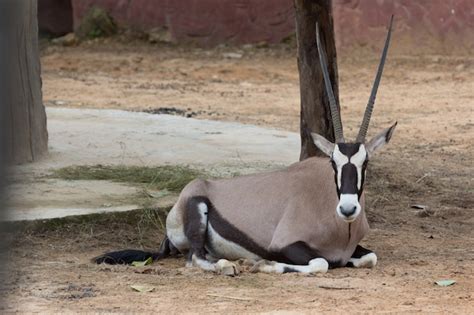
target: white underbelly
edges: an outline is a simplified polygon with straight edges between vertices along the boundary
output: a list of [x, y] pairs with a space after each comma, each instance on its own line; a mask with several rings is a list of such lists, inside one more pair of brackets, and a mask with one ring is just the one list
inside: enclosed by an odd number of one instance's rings
[[216, 232], [209, 222], [208, 224], [208, 241], [210, 246], [206, 246], [206, 248], [210, 253], [212, 255], [220, 259], [234, 260], [243, 259], [255, 260], [256, 261], [261, 259], [259, 256], [247, 250], [241, 246], [231, 241], [225, 239]]

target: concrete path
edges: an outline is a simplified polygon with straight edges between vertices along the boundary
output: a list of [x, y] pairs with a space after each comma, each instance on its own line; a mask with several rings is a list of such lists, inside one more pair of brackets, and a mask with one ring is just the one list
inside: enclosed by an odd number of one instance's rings
[[248, 173], [282, 167], [298, 160], [300, 142], [298, 134], [240, 124], [187, 118], [167, 115], [161, 115], [113, 110], [93, 110], [54, 108], [48, 108], [49, 155], [40, 161], [30, 164], [17, 167], [15, 177], [10, 189], [10, 209], [7, 220], [31, 220], [107, 211], [122, 211], [137, 209], [137, 205], [127, 203], [128, 197], [137, 193], [137, 187], [103, 181], [67, 181], [43, 177], [54, 169], [72, 165], [88, 165], [103, 164], [147, 166], [169, 164], [184, 164], [197, 167], [218, 175], [230, 172]]

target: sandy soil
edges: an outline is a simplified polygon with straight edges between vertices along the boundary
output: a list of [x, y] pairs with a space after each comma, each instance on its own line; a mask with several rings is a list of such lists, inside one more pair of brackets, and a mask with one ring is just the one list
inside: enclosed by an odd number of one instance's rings
[[[318, 276], [243, 274], [235, 279], [183, 268], [184, 260], [166, 260], [145, 268], [94, 266], [87, 260], [105, 250], [128, 247], [156, 247], [161, 233], [156, 228], [138, 239], [139, 226], [105, 224], [96, 228], [80, 225], [48, 229], [27, 229], [17, 236], [11, 257], [17, 267], [9, 273], [6, 289], [11, 303], [5, 310], [48, 312], [205, 312], [370, 312], [474, 313], [474, 221], [473, 217], [474, 131], [474, 58], [460, 56], [389, 56], [369, 133], [373, 134], [397, 119], [399, 123], [392, 142], [370, 165], [367, 186], [368, 212], [372, 230], [363, 243], [378, 253], [379, 263], [374, 270], [337, 269]], [[289, 47], [203, 50], [139, 44], [126, 46], [118, 42], [108, 41], [71, 48], [47, 47], [43, 53], [44, 98], [48, 106], [108, 108], [142, 110], [174, 107], [198, 118], [236, 121], [297, 131], [299, 108], [298, 77], [294, 52]], [[357, 52], [352, 55], [342, 54], [339, 61], [341, 100], [346, 133], [350, 136], [355, 134], [368, 96], [379, 52]], [[149, 293], [132, 292], [131, 284], [148, 284], [155, 289]], [[437, 287], [433, 282], [440, 279], [454, 279], [458, 283], [449, 287]], [[415, 204], [427, 205], [428, 211], [423, 212], [410, 208]], [[229, 52], [242, 54], [242, 58], [227, 58]]]

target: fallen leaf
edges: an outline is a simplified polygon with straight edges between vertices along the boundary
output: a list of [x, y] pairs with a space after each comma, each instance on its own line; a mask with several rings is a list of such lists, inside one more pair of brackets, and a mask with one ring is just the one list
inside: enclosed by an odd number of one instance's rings
[[438, 286], [447, 287], [445, 286], [450, 286], [456, 283], [456, 281], [455, 280], [447, 279], [445, 280], [439, 280], [435, 282]]
[[137, 267], [141, 267], [151, 264], [153, 261], [152, 257], [150, 257], [144, 261], [133, 261], [131, 264], [132, 266]]
[[154, 291], [155, 288], [151, 286], [143, 285], [131, 285], [130, 287], [134, 290], [138, 292], [144, 293], [146, 292], [150, 292]]

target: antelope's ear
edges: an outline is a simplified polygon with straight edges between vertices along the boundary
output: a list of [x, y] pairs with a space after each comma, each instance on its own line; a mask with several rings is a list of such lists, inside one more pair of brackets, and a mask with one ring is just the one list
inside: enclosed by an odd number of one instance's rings
[[320, 135], [315, 133], [311, 133], [313, 140], [314, 144], [324, 153], [330, 157], [331, 157], [335, 147], [335, 144], [327, 140], [327, 139]]
[[372, 155], [387, 143], [389, 142], [392, 136], [394, 131], [397, 124], [397, 122], [395, 122], [392, 126], [384, 130], [373, 138], [365, 145], [367, 151], [370, 157]]

